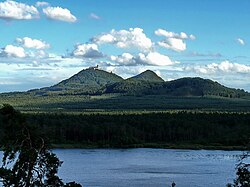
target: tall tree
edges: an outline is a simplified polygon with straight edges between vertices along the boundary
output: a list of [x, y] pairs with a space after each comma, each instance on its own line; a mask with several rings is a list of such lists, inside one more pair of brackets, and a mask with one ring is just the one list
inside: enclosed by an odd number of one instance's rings
[[41, 187], [52, 186], [56, 187], [67, 186], [82, 186], [75, 183], [70, 183], [65, 185], [62, 181], [57, 175], [58, 169], [62, 163], [55, 154], [50, 151], [46, 138], [35, 129], [31, 126], [27, 125], [24, 116], [19, 112], [15, 110], [12, 106], [8, 105], [4, 105], [0, 110], [0, 125], [1, 131], [3, 135], [0, 140], [2, 151], [4, 152], [2, 161], [2, 165], [0, 169], [0, 177], [4, 186], [7, 187], [33, 187], [37, 186]]
[[[246, 152], [245, 152], [241, 155], [239, 163], [237, 164], [236, 171], [236, 179], [235, 179], [233, 184], [229, 184], [226, 186], [231, 187], [250, 187], [250, 162], [249, 164], [250, 152], [248, 151]], [[247, 150], [250, 150], [250, 143], [248, 143], [247, 148]]]

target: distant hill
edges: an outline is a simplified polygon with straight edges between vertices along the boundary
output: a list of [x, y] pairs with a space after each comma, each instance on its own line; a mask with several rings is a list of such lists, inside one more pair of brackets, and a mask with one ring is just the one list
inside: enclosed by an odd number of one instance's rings
[[178, 96], [182, 97], [201, 96], [215, 96], [233, 98], [250, 97], [249, 93], [243, 90], [230, 88], [224, 86], [218, 83], [208, 79], [203, 79], [198, 77], [192, 78], [183, 78], [171, 81], [165, 81], [154, 72], [150, 70], [145, 71], [140, 74], [125, 80], [121, 77], [113, 73], [105, 72], [107, 71], [91, 68], [80, 71], [80, 72], [65, 80], [53, 86], [39, 89], [35, 90], [30, 90], [28, 93], [32, 95], [46, 96], [51, 95], [95, 95], [110, 94], [133, 95], [143, 96], [144, 95], [155, 95]]
[[217, 82], [208, 79], [204, 79], [197, 77], [193, 78], [183, 78], [155, 85], [150, 89], [148, 94], [159, 94], [173, 96], [186, 96], [184, 97], [193, 96], [217, 96], [221, 97], [238, 98], [250, 95], [249, 93], [239, 89], [229, 88], [222, 85]]
[[143, 72], [138, 75], [135, 76], [128, 79], [126, 80], [131, 81], [138, 81], [153, 82], [166, 82], [154, 72], [150, 70], [147, 70]]
[[150, 70], [147, 70], [135, 76], [119, 82], [109, 85], [107, 87], [105, 92], [108, 93], [119, 93], [136, 95], [140, 95], [147, 94], [147, 93], [150, 89], [151, 88], [158, 84], [160, 84], [160, 85], [165, 82], [165, 81], [154, 72]]
[[98, 93], [105, 88], [105, 86], [116, 83], [117, 82], [123, 81], [123, 78], [115, 74], [107, 72], [106, 71], [92, 68], [90, 70], [90, 68], [81, 71], [68, 79], [64, 80], [57, 84], [53, 86], [36, 90], [31, 90], [31, 92], [36, 92], [36, 94], [44, 95], [45, 94], [58, 94], [65, 95], [70, 94], [68, 95], [81, 94], [94, 94]]
[[83, 70], [69, 78], [69, 79], [64, 80], [61, 82], [51, 87], [52, 88], [70, 89], [74, 89], [81, 88], [86, 86], [93, 87], [102, 87], [106, 85], [111, 84], [122, 81], [124, 79], [119, 76], [115, 74], [107, 72], [102, 70], [96, 69], [85, 69], [87, 70]]
[[135, 81], [127, 80], [109, 85], [107, 89], [107, 93], [119, 93], [133, 95], [157, 95], [178, 96], [186, 97], [195, 96], [216, 96], [223, 97], [238, 98], [250, 95], [250, 94], [243, 90], [228, 88], [218, 83], [208, 79], [203, 79], [198, 77], [196, 78], [183, 78], [171, 81], [165, 82], [155, 82]]

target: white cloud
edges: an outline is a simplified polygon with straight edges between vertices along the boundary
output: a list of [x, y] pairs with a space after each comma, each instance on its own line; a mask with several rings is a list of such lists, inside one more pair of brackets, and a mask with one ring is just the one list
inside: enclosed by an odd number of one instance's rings
[[80, 45], [76, 45], [74, 51], [72, 52], [72, 56], [76, 57], [89, 58], [100, 58], [104, 56], [98, 49], [98, 46], [95, 44], [78, 44]]
[[194, 40], [197, 38], [195, 36], [191, 34], [190, 36], [189, 34], [189, 39]]
[[55, 7], [48, 7], [43, 9], [43, 13], [49, 18], [55, 20], [63, 21], [68, 22], [76, 22], [77, 20], [77, 18], [73, 15], [71, 14], [70, 10], [66, 9], [67, 8]]
[[182, 39], [174, 38], [168, 38], [164, 40], [159, 42], [158, 43], [159, 46], [169, 49], [179, 52], [187, 50], [186, 49], [186, 44]]
[[4, 2], [0, 2], [0, 18], [3, 19], [9, 19], [24, 20], [28, 20], [36, 18], [38, 18], [39, 14], [38, 10], [33, 6], [31, 6], [21, 3], [16, 2], [14, 1], [8, 0]]
[[129, 53], [123, 53], [122, 55], [116, 56], [111, 56], [111, 60], [119, 64], [120, 65], [146, 65], [161, 66], [165, 66], [172, 65], [177, 63], [179, 62], [174, 62], [167, 56], [161, 54], [157, 52], [150, 52], [146, 54], [140, 53], [136, 56], [134, 56]]
[[93, 41], [99, 44], [107, 43], [111, 43], [111, 44], [116, 42], [116, 38], [111, 34], [104, 34], [102, 35], [101, 35], [93, 39]]
[[187, 67], [184, 69], [193, 71], [197, 73], [208, 74], [218, 74], [225, 73], [229, 74], [236, 73], [250, 73], [250, 66], [242, 64], [236, 63], [232, 63], [226, 60], [220, 63], [212, 63], [207, 65], [201, 66]]
[[222, 54], [220, 53], [202, 53], [194, 51], [190, 53], [189, 52], [188, 56], [193, 57], [211, 57], [218, 58], [222, 57]]
[[171, 61], [169, 57], [165, 55], [163, 55], [157, 52], [151, 52], [146, 55], [141, 53], [138, 56], [138, 60], [144, 62], [146, 64], [161, 66], [173, 65], [174, 64], [178, 62], [175, 62]]
[[26, 56], [33, 58], [35, 61], [39, 59], [49, 57], [50, 55], [51, 54], [47, 53], [43, 50], [36, 50], [34, 51], [29, 51], [27, 55], [26, 53]]
[[155, 34], [158, 36], [163, 36], [167, 38], [171, 38], [184, 39], [189, 39], [194, 40], [196, 37], [195, 36], [191, 34], [192, 35], [187, 35], [186, 33], [182, 32], [180, 34], [172, 32], [167, 31], [163, 29], [159, 29], [155, 31]]
[[159, 29], [155, 31], [155, 34], [158, 36], [163, 36], [166, 38], [158, 43], [159, 46], [172, 50], [179, 52], [187, 50], [186, 49], [186, 43], [183, 41], [188, 39], [192, 40], [195, 40], [196, 38], [195, 36], [191, 34], [192, 35], [185, 34], [187, 33], [181, 32], [180, 34], [172, 32], [167, 31], [162, 29]]
[[105, 33], [100, 35], [93, 38], [92, 41], [98, 44], [106, 44], [104, 43], [112, 44], [119, 48], [132, 48], [137, 49], [141, 51], [149, 51], [152, 49], [153, 45], [153, 44], [150, 38], [147, 37], [141, 28], [131, 28], [128, 30], [123, 30], [115, 31], [117, 30], [112, 30], [108, 33]]
[[43, 41], [37, 39], [33, 39], [28, 37], [23, 37], [25, 38], [17, 38], [16, 41], [22, 45], [22, 46], [26, 48], [41, 49], [45, 49], [50, 47], [50, 45]]
[[49, 6], [49, 3], [47, 2], [42, 1], [38, 1], [37, 3], [36, 1], [36, 7], [38, 7]]
[[7, 45], [7, 46], [3, 48], [0, 54], [1, 56], [5, 57], [9, 57], [22, 58], [26, 57], [26, 56], [24, 48], [11, 45]]
[[88, 16], [93, 19], [100, 20], [102, 18], [94, 13], [92, 13]]
[[112, 56], [109, 58], [113, 61], [117, 62], [119, 64], [129, 65], [130, 64], [135, 64], [134, 56], [129, 53], [123, 53], [122, 55], [116, 56]]
[[241, 45], [245, 45], [245, 41], [243, 39], [239, 38], [238, 37], [237, 42]]

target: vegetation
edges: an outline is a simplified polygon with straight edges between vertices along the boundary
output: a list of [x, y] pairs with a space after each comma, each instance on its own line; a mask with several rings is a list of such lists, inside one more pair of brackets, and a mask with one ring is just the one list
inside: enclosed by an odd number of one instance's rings
[[206, 111], [223, 111], [246, 112], [250, 111], [250, 100], [244, 99], [232, 98], [210, 97], [167, 97], [164, 95], [133, 96], [122, 96], [118, 94], [95, 96], [76, 95], [58, 96], [53, 95], [47, 96], [34, 96], [23, 94], [13, 94], [11, 95], [8, 94], [0, 96], [0, 104], [5, 103], [9, 103], [17, 109], [21, 111], [32, 112], [73, 112], [116, 111], [142, 111], [168, 111], [183, 110]]
[[74, 75], [68, 79], [64, 80], [57, 84], [53, 86], [46, 88], [42, 88], [37, 90], [33, 90], [29, 91], [30, 94], [37, 95], [41, 95], [46, 96], [51, 94], [62, 95], [77, 95], [82, 94], [86, 95], [91, 94], [101, 94], [105, 88], [105, 86], [111, 84], [122, 81], [123, 79], [117, 75], [102, 70], [94, 69], [87, 69], [81, 71], [77, 74]]
[[250, 111], [250, 94], [242, 90], [238, 90], [225, 87], [216, 82], [209, 80], [198, 78], [184, 78], [166, 82], [153, 72], [148, 70], [134, 77], [124, 80], [120, 77], [112, 73], [96, 69], [86, 69], [71, 77], [53, 86], [47, 88], [43, 88], [26, 92], [17, 92], [0, 94], [0, 104], [8, 103], [21, 111], [29, 111], [34, 112], [39, 111], [48, 112], [52, 111], [57, 112], [65, 111], [70, 112], [79, 112], [93, 110], [148, 110], [152, 111], [165, 110], [194, 110], [217, 111]]
[[215, 96], [231, 98], [240, 98], [249, 96], [249, 94], [243, 90], [238, 90], [225, 87], [216, 82], [200, 78], [183, 78], [172, 81], [166, 82], [149, 82], [144, 80], [140, 81], [135, 81], [131, 79], [126, 80], [121, 82], [118, 82], [108, 86], [107, 87], [106, 93], [121, 93], [129, 95], [154, 95], [177, 96], [181, 97], [200, 96], [202, 97], [207, 96]]
[[[250, 152], [246, 152], [245, 154], [244, 152], [240, 159], [239, 163], [237, 165], [236, 170], [236, 179], [235, 179], [233, 184], [228, 184], [227, 187], [249, 187], [250, 185], [250, 164], [249, 160], [250, 156]], [[249, 150], [249, 146], [248, 144], [248, 148]]]
[[138, 81], [154, 82], [154, 83], [159, 82], [166, 82], [154, 72], [150, 70], [147, 70], [145, 71], [140, 74], [135, 76], [128, 79], [126, 80], [131, 81], [135, 81], [140, 82]]
[[[145, 147], [208, 149], [249, 149], [245, 144], [250, 136], [250, 93], [237, 89], [228, 88], [211, 80], [199, 78], [184, 78], [166, 82], [152, 71], [148, 70], [138, 75], [125, 80], [111, 72], [91, 68], [82, 71], [75, 75], [53, 86], [29, 91], [0, 94], [0, 104], [7, 103], [24, 112], [27, 120], [9, 105], [5, 105], [0, 111], [0, 145], [4, 153], [2, 166], [0, 170], [0, 177], [3, 181], [4, 186], [22, 187], [37, 186], [81, 187], [78, 183], [72, 182], [65, 185], [57, 175], [58, 169], [62, 163], [49, 149], [48, 139], [53, 146], [72, 147]], [[250, 182], [249, 164], [242, 162], [237, 167], [237, 177], [232, 185], [236, 187], [248, 187]]]
[[82, 186], [75, 183], [69, 183], [65, 185], [62, 181], [57, 175], [58, 169], [61, 166], [62, 162], [57, 158], [55, 154], [50, 151], [48, 147], [47, 141], [44, 137], [44, 135], [39, 133], [34, 126], [27, 125], [23, 116], [20, 112], [16, 111], [10, 105], [6, 105], [0, 109], [0, 128], [1, 136], [0, 145], [4, 153], [2, 161], [2, 165], [0, 169], [0, 178], [3, 180], [1, 181], [4, 187], [27, 187], [38, 186], [42, 187], [51, 186], [59, 187], [68, 186]]
[[175, 148], [194, 148], [198, 149], [202, 148], [213, 149], [245, 149], [245, 143], [250, 136], [250, 113], [230, 113], [208, 112], [188, 112], [180, 111], [178, 112], [159, 112], [131, 113], [121, 112], [91, 113], [77, 114], [73, 113], [61, 114], [46, 113], [26, 114], [28, 122], [38, 127], [40, 131], [47, 135], [54, 145], [81, 147], [152, 147]]
[[[57, 144], [103, 147], [169, 147], [178, 145], [184, 149], [189, 145], [195, 145], [199, 148], [238, 148], [247, 149], [245, 144], [250, 136], [250, 113], [210, 112], [189, 112], [185, 111], [171, 112], [152, 112], [128, 113], [124, 112], [90, 113], [84, 115], [80, 114], [60, 114], [56, 113], [28, 114], [23, 115], [6, 104], [0, 111], [0, 144], [4, 153], [3, 164], [0, 170], [0, 176], [4, 186], [22, 187], [31, 186], [53, 186], [80, 187], [81, 185], [74, 182], [64, 184], [57, 174], [61, 161], [49, 150], [48, 139], [54, 144], [59, 145]], [[248, 187], [250, 180], [249, 164], [241, 161], [237, 168], [237, 176], [233, 184], [227, 186], [242, 187]], [[247, 153], [242, 159], [249, 157]]]

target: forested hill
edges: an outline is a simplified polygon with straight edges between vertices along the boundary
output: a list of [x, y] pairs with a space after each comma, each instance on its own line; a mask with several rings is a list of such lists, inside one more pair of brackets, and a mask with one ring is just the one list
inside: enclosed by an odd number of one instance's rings
[[102, 87], [108, 84], [111, 84], [122, 81], [124, 79], [119, 76], [110, 72], [111, 73], [102, 70], [96, 69], [85, 69], [87, 70], [83, 70], [69, 78], [69, 79], [64, 80], [56, 85], [51, 87], [52, 88], [71, 89], [81, 88], [86, 86], [95, 87]]
[[143, 72], [138, 75], [135, 76], [128, 79], [126, 80], [129, 81], [139, 81], [154, 82], [166, 82], [154, 72], [150, 70], [147, 70]]
[[107, 86], [106, 93], [120, 93], [132, 95], [156, 95], [179, 96], [185, 96], [183, 97], [190, 96], [214, 96], [235, 98], [248, 97], [250, 96], [250, 94], [244, 90], [229, 88], [222, 85], [217, 82], [208, 79], [204, 79], [197, 77], [193, 78], [187, 77], [189, 78], [183, 78], [171, 81], [165, 81], [161, 78], [157, 76], [154, 72], [148, 70], [136, 76], [123, 81], [118, 82]]
[[53, 86], [29, 91], [28, 94], [41, 96], [56, 95], [93, 95], [112, 94], [133, 95], [137, 95], [141, 96], [146, 95], [155, 95], [178, 96], [184, 97], [199, 96], [216, 96], [233, 98], [250, 97], [249, 93], [239, 89], [228, 88], [218, 83], [208, 79], [197, 78], [183, 78], [171, 81], [165, 81], [150, 69], [140, 74], [125, 80], [121, 77], [111, 72], [107, 72], [96, 68], [89, 68], [79, 72], [68, 79], [64, 80], [57, 84]]
[[83, 70], [69, 78], [65, 80], [64, 80], [57, 84], [50, 87], [43, 88], [36, 90], [31, 90], [28, 92], [33, 93], [36, 95], [47, 95], [51, 94], [66, 95], [73, 95], [78, 94], [76, 95], [82, 94], [86, 95], [91, 94], [96, 94], [101, 93], [103, 89], [104, 90], [107, 85], [122, 81], [124, 79], [123, 78], [111, 72], [108, 72], [101, 70], [93, 68], [90, 68]]

